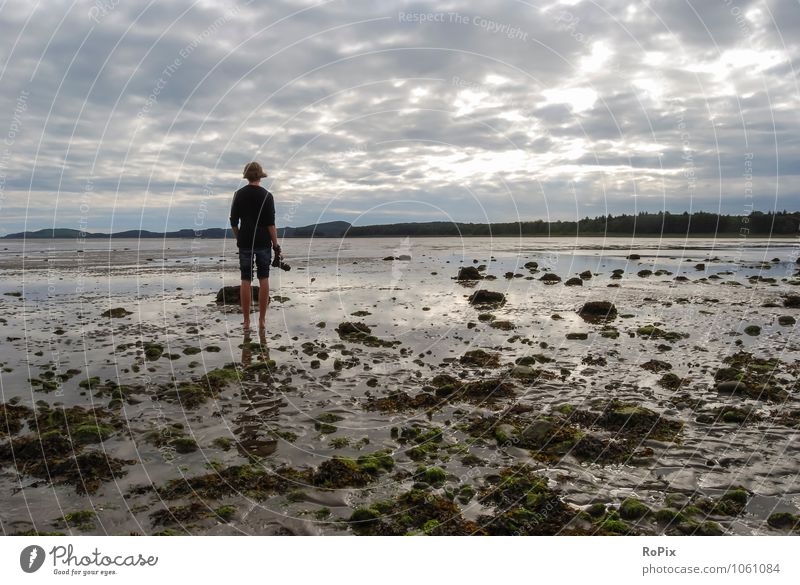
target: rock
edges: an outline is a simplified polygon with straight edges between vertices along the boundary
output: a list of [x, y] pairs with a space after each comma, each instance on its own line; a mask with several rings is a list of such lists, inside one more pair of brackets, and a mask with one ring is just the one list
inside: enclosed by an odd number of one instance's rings
[[102, 317], [113, 318], [122, 318], [132, 314], [132, 312], [128, 311], [122, 307], [115, 308], [109, 309], [100, 314]]
[[748, 387], [744, 382], [733, 380], [717, 383], [716, 389], [719, 393], [728, 394], [746, 394], [750, 391]]
[[566, 339], [571, 340], [584, 340], [588, 339], [588, 333], [580, 332], [571, 332], [566, 334]]
[[641, 518], [650, 514], [651, 510], [639, 500], [634, 498], [628, 498], [621, 503], [619, 510], [620, 517], [627, 520], [633, 520]]
[[699, 271], [703, 271], [706, 269], [706, 265], [703, 263], [699, 263], [695, 265], [695, 269]]
[[591, 322], [611, 320], [616, 318], [618, 313], [614, 304], [609, 301], [600, 300], [600, 301], [587, 301], [578, 312], [581, 317], [585, 320]]
[[397, 259], [396, 257], [392, 256], [388, 256], [383, 258], [383, 261], [393, 261]]
[[677, 390], [682, 385], [683, 381], [679, 376], [671, 372], [668, 372], [659, 379], [657, 383], [662, 387], [672, 390]]
[[678, 282], [685, 282], [689, 281], [689, 278], [685, 276], [677, 276], [673, 279]]
[[153, 342], [148, 342], [143, 345], [145, 356], [149, 361], [154, 361], [158, 359], [162, 356], [163, 352], [163, 345]]
[[[241, 303], [240, 294], [240, 285], [234, 286], [225, 286], [218, 291], [216, 297], [216, 302], [219, 304], [232, 305], [237, 305]], [[252, 299], [255, 300], [256, 306], [259, 292], [259, 286], [252, 286], [251, 291]]]
[[542, 419], [534, 421], [520, 433], [521, 443], [532, 447], [539, 446], [545, 443], [553, 433], [555, 429], [555, 424], [549, 421]]
[[396, 259], [396, 260], [403, 261], [409, 261], [412, 259], [410, 255], [404, 254], [400, 254]]
[[664, 372], [672, 369], [671, 364], [663, 361], [653, 359], [640, 365], [641, 367], [646, 370], [656, 373]]
[[792, 316], [787, 315], [783, 315], [778, 317], [778, 323], [782, 326], [791, 326], [795, 324], [796, 322], [795, 318]]
[[588, 280], [592, 278], [593, 275], [591, 271], [587, 270], [585, 271], [584, 271], [579, 274], [580, 278], [584, 280]]
[[642, 257], [638, 254], [631, 254], [627, 256], [628, 261], [629, 260], [638, 260]]
[[583, 282], [582, 278], [576, 277], [571, 277], [573, 278], [569, 278], [565, 283], [565, 286], [582, 286]]
[[457, 277], [456, 275], [456, 280], [462, 281], [479, 280], [483, 278], [479, 271], [476, 267], [472, 266], [460, 267]]
[[800, 528], [800, 517], [788, 512], [776, 512], [769, 515], [767, 522], [771, 527], [779, 529], [787, 529]]
[[648, 339], [662, 339], [673, 342], [689, 337], [690, 334], [670, 331], [665, 331], [653, 325], [647, 325], [638, 328], [636, 332], [640, 337], [644, 337]]
[[499, 362], [500, 354], [497, 353], [491, 354], [481, 349], [467, 351], [460, 359], [460, 363], [467, 365], [472, 365], [480, 367], [499, 367]]
[[639, 428], [653, 428], [660, 419], [660, 415], [645, 407], [632, 404], [614, 403], [604, 414], [602, 418], [606, 422], [613, 427], [632, 429]]
[[651, 276], [653, 273], [651, 270], [647, 269], [643, 269], [638, 272], [637, 275], [638, 276], [643, 278]]
[[784, 298], [783, 302], [783, 306], [787, 308], [800, 308], [800, 295], [789, 294]]
[[501, 330], [508, 331], [515, 329], [515, 325], [511, 321], [505, 320], [495, 320], [490, 323], [490, 327]]
[[342, 322], [337, 327], [337, 331], [341, 337], [345, 337], [353, 335], [366, 334], [371, 334], [371, 330], [365, 323]]
[[469, 303], [472, 305], [503, 305], [506, 301], [504, 294], [499, 292], [491, 291], [484, 289], [480, 289], [469, 295]]
[[504, 445], [514, 442], [514, 437], [516, 433], [516, 429], [512, 425], [506, 424], [500, 424], [495, 428], [494, 433], [495, 438], [499, 444]]
[[538, 269], [538, 263], [534, 261], [530, 261], [524, 264], [524, 268], [528, 269], [529, 270], [534, 270]]
[[528, 365], [515, 365], [510, 371], [510, 375], [513, 377], [523, 379], [531, 379], [538, 378], [541, 374], [542, 371], [536, 368], [532, 367]]
[[563, 280], [559, 276], [553, 273], [546, 273], [539, 279], [546, 284], [554, 284]]
[[744, 333], [751, 336], [756, 336], [760, 335], [761, 331], [761, 327], [756, 325], [752, 325], [745, 327], [744, 332]]
[[624, 273], [624, 269], [616, 269], [612, 271], [611, 279], [621, 279]]

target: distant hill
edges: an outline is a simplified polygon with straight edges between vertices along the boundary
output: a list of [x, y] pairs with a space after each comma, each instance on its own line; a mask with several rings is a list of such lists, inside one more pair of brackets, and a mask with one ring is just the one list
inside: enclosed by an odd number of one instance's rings
[[[356, 226], [344, 221], [334, 221], [299, 227], [278, 228], [278, 237], [352, 237], [457, 236], [465, 237], [516, 236], [706, 236], [797, 236], [800, 231], [800, 212], [763, 212], [755, 211], [746, 216], [717, 214], [708, 212], [680, 213], [667, 212], [612, 215], [591, 218], [587, 217], [576, 221], [547, 221], [541, 220], [487, 224], [482, 223], [428, 222]], [[165, 233], [142, 230], [129, 230], [113, 234], [87, 233], [85, 238], [232, 238], [231, 229], [209, 228], [201, 230], [184, 229]], [[17, 239], [78, 238], [80, 231], [72, 229], [57, 228], [9, 234], [4, 239]]]
[[[201, 238], [210, 239], [233, 238], [231, 228], [208, 228], [202, 230], [184, 229], [167, 232], [155, 232], [147, 230], [127, 230], [111, 234], [86, 232], [82, 237], [89, 239], [129, 238]], [[351, 226], [348, 222], [340, 221], [335, 221], [306, 226], [278, 228], [278, 237], [342, 237]], [[81, 231], [74, 229], [62, 228], [47, 229], [14, 233], [4, 236], [3, 239], [75, 239], [81, 236]]]

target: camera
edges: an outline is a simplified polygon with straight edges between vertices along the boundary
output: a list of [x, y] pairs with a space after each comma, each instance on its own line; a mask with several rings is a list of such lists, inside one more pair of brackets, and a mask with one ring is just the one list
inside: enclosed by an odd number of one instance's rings
[[273, 249], [274, 255], [273, 260], [271, 266], [275, 268], [279, 268], [284, 271], [288, 271], [291, 270], [291, 266], [285, 262], [283, 260], [282, 252], [280, 247], [276, 247], [278, 248]]

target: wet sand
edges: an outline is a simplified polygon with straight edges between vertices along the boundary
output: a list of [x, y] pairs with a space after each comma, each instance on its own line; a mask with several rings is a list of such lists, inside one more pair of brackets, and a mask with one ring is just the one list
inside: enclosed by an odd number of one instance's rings
[[[379, 238], [364, 240], [287, 240], [283, 248], [293, 270], [274, 274], [266, 338], [243, 334], [239, 307], [216, 303], [219, 287], [239, 284], [235, 251], [220, 240], [2, 242], [0, 293], [0, 391], [0, 524], [4, 533], [171, 534], [622, 534], [767, 534], [794, 531], [800, 509], [798, 368], [797, 243], [791, 240], [515, 239], [476, 240]], [[612, 302], [616, 313], [593, 318], [578, 313], [588, 301]], [[482, 289], [502, 293], [503, 303], [471, 305], [469, 296]], [[475, 267], [479, 280], [456, 281], [460, 267]]]

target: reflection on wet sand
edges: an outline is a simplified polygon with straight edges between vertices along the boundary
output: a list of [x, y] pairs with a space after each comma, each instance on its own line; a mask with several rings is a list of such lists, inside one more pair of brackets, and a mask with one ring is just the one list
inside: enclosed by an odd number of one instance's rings
[[280, 407], [284, 405], [283, 400], [276, 394], [271, 377], [271, 366], [265, 333], [261, 330], [258, 343], [252, 341], [250, 334], [246, 331], [243, 339], [241, 361], [243, 369], [257, 369], [256, 381], [241, 381], [241, 410], [234, 420], [234, 432], [238, 439], [237, 446], [240, 453], [246, 457], [267, 457], [276, 451], [278, 442], [275, 437], [274, 421]]
[[[789, 532], [797, 518], [800, 345], [797, 341], [800, 271], [792, 243], [702, 239], [686, 240], [575, 239], [422, 239], [412, 242], [411, 261], [398, 261], [398, 239], [334, 240], [309, 240], [309, 257], [290, 273], [276, 275], [267, 335], [242, 336], [239, 300], [220, 298], [219, 288], [239, 280], [238, 265], [217, 266], [218, 242], [204, 242], [190, 253], [177, 242], [164, 263], [161, 240], [113, 244], [132, 248], [109, 268], [108, 242], [90, 243], [80, 272], [64, 263], [50, 269], [9, 268], [0, 284], [0, 388], [0, 526], [9, 534], [32, 534], [39, 530], [210, 534], [222, 530], [261, 534], [283, 530], [337, 534], [351, 532], [418, 533], [440, 518], [474, 520], [499, 511], [483, 523], [497, 533], [508, 528], [507, 518], [539, 517], [538, 502], [555, 502], [549, 490], [502, 515], [502, 504], [518, 501], [517, 487], [550, 485], [585, 532], [654, 534], [715, 533], [753, 534]], [[561, 531], [566, 508], [547, 506], [554, 522], [520, 525], [523, 532]], [[498, 478], [533, 469], [549, 483], [525, 474], [525, 482], [490, 491]], [[64, 529], [64, 514], [94, 509], [94, 522]], [[469, 301], [473, 293], [491, 302], [485, 290], [502, 300], [485, 309]], [[381, 522], [348, 521], [380, 507]], [[224, 524], [204, 512], [219, 508], [234, 512]], [[457, 280], [461, 268], [474, 266], [473, 281]], [[470, 532], [469, 525], [446, 522], [443, 529]], [[155, 512], [166, 503], [174, 510], [166, 517]], [[75, 278], [82, 278], [84, 294], [75, 294]], [[202, 498], [187, 509], [184, 496]]]

